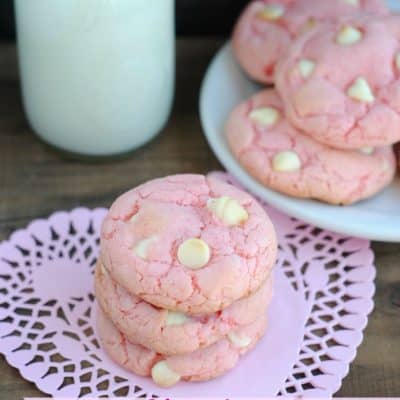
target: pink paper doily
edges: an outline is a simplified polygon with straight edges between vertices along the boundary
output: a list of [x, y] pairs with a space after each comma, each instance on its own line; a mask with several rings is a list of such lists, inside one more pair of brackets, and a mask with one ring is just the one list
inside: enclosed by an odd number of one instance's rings
[[[193, 384], [181, 384], [167, 392], [159, 390], [148, 379], [135, 377], [112, 363], [99, 347], [95, 330], [95, 305], [93, 293], [93, 271], [98, 251], [100, 226], [106, 210], [102, 209], [89, 210], [81, 208], [68, 212], [57, 212], [47, 219], [33, 221], [26, 229], [17, 231], [9, 239], [0, 244], [0, 352], [4, 354], [9, 364], [17, 368], [25, 379], [33, 382], [44, 392], [58, 397], [95, 396], [119, 396], [150, 397], [155, 394], [172, 396], [200, 394], [234, 396], [246, 394], [270, 396], [280, 395], [330, 396], [339, 389], [361, 342], [368, 315], [373, 307], [375, 269], [373, 265], [373, 255], [368, 241], [346, 237], [319, 229], [284, 215], [265, 205], [277, 229], [280, 244], [277, 271], [276, 293], [269, 311], [270, 323], [267, 335], [256, 350], [242, 360], [238, 368], [225, 376], [209, 383]], [[214, 173], [218, 177], [236, 184], [228, 174]]]

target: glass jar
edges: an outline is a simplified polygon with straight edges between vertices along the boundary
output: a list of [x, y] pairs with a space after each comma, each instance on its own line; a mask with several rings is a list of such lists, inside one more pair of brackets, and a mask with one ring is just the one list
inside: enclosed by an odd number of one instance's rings
[[112, 156], [128, 152], [144, 144], [156, 135], [164, 125], [169, 115], [173, 98], [175, 67], [174, 0], [41, 0], [37, 1], [16, 0], [16, 8], [19, 62], [25, 111], [32, 127], [39, 137], [54, 147], [74, 154], [95, 157]]

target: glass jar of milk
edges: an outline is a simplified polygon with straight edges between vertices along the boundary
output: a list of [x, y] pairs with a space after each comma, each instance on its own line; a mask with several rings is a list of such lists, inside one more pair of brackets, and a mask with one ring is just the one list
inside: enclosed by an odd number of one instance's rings
[[174, 0], [16, 0], [16, 9], [20, 71], [25, 111], [33, 130], [45, 141], [56, 148], [79, 155], [98, 157], [114, 155], [128, 152], [147, 142], [157, 134], [166, 122], [170, 112], [174, 89], [175, 60], [174, 21]]

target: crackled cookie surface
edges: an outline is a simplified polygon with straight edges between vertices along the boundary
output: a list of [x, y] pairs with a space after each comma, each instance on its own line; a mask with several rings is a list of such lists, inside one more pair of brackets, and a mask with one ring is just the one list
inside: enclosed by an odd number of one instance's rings
[[177, 175], [150, 181], [122, 195], [112, 206], [102, 226], [101, 239], [101, 260], [113, 279], [129, 292], [158, 307], [191, 314], [216, 312], [225, 308], [234, 302], [257, 291], [268, 277], [275, 261], [277, 248], [275, 232], [271, 222], [263, 209], [252, 197], [240, 190], [213, 178], [206, 178], [200, 175]]
[[97, 321], [97, 328], [102, 347], [115, 362], [130, 371], [141, 376], [151, 376], [155, 383], [164, 387], [169, 387], [177, 384], [180, 380], [187, 381], [206, 381], [222, 375], [236, 366], [240, 357], [252, 349], [264, 334], [266, 327], [266, 316], [262, 317], [252, 324], [242, 328], [208, 347], [185, 355], [175, 356], [164, 356], [146, 348], [128, 341], [117, 329], [101, 310], [98, 310]]
[[308, 30], [312, 29], [322, 22], [333, 21], [345, 15], [352, 15], [363, 12], [386, 15], [388, 11], [384, 0], [330, 0], [326, 1], [316, 0], [257, 0], [250, 3], [241, 16], [235, 28], [233, 35], [233, 49], [238, 60], [246, 72], [254, 79], [263, 83], [272, 83], [274, 79], [275, 66], [294, 38]]
[[340, 23], [324, 25], [305, 35], [294, 42], [277, 67], [276, 86], [284, 102], [288, 119], [296, 126], [318, 141], [338, 148], [349, 149], [359, 149], [365, 146], [386, 146], [400, 140], [400, 44], [400, 36], [391, 26], [400, 25], [400, 17], [381, 18], [364, 16], [344, 20]]
[[160, 353], [169, 355], [189, 353], [212, 344], [224, 337], [229, 333], [237, 330], [241, 327], [252, 323], [264, 315], [272, 297], [272, 278], [268, 279], [258, 291], [246, 298], [237, 301], [227, 308], [217, 313], [190, 316], [181, 312], [173, 312], [163, 309], [156, 308], [137, 297], [128, 293], [125, 289], [113, 281], [103, 266], [99, 262], [96, 268], [95, 282], [97, 299], [103, 311], [119, 330], [131, 341]]
[[349, 204], [371, 196], [390, 183], [395, 175], [395, 158], [391, 147], [379, 148], [366, 147], [358, 151], [338, 150], [313, 140], [303, 134], [287, 122], [284, 114], [282, 102], [275, 90], [264, 90], [237, 107], [232, 113], [226, 125], [226, 135], [233, 153], [246, 170], [265, 185], [281, 192], [297, 197], [318, 199], [333, 204]]

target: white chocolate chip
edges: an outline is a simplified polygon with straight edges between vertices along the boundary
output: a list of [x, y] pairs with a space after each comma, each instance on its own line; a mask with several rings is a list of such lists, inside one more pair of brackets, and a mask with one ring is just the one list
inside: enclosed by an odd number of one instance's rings
[[197, 269], [201, 268], [207, 264], [210, 258], [210, 251], [209, 247], [206, 242], [200, 239], [188, 239], [179, 246], [177, 254], [179, 262], [185, 266], [192, 269]]
[[397, 69], [400, 71], [400, 53], [398, 53], [395, 58], [395, 61]]
[[368, 103], [372, 103], [375, 99], [374, 95], [371, 88], [365, 78], [361, 77], [359, 77], [348, 90], [347, 92], [348, 96], [355, 100], [362, 102]]
[[355, 6], [353, 7], [358, 7], [359, 5], [359, 0], [343, 0], [350, 5]]
[[218, 218], [225, 224], [229, 226], [233, 226], [238, 225], [246, 221], [249, 216], [246, 210], [241, 206], [239, 202], [227, 196], [224, 196], [219, 198], [213, 199], [209, 199], [207, 203], [207, 208]]
[[246, 336], [240, 336], [237, 334], [233, 332], [228, 333], [228, 337], [232, 344], [239, 348], [243, 348], [248, 347], [251, 343], [252, 342], [251, 338], [250, 338]]
[[105, 267], [103, 263], [102, 263], [99, 265], [101, 273], [105, 275], [108, 275], [108, 272]]
[[390, 168], [390, 164], [388, 160], [386, 159], [384, 159], [383, 162], [383, 169], [384, 171], [388, 171]]
[[362, 147], [360, 150], [360, 152], [364, 154], [369, 155], [373, 154], [375, 149], [372, 147], [371, 147], [365, 146], [367, 147]]
[[166, 361], [159, 361], [152, 367], [151, 374], [153, 381], [159, 386], [167, 388], [172, 386], [176, 384], [181, 380], [181, 376], [170, 369]]
[[190, 321], [190, 318], [185, 314], [181, 312], [169, 311], [168, 310], [166, 318], [166, 322], [165, 320], [167, 326], [171, 326], [182, 325]]
[[129, 222], [133, 223], [134, 222], [137, 220], [139, 213], [134, 214], [130, 219]]
[[362, 32], [356, 28], [355, 28], [351, 26], [344, 26], [337, 36], [336, 40], [338, 44], [343, 45], [350, 45], [354, 44], [358, 42], [362, 39]]
[[136, 244], [133, 250], [136, 256], [137, 256], [145, 260], [147, 259], [149, 249], [156, 237], [152, 236], [150, 237], [142, 240]]
[[308, 78], [313, 72], [315, 68], [315, 62], [312, 61], [307, 59], [303, 59], [299, 61], [298, 66], [300, 73], [301, 74], [303, 78]]
[[299, 170], [301, 167], [301, 161], [299, 157], [295, 152], [291, 151], [283, 151], [276, 154], [273, 159], [272, 164], [274, 170], [278, 172], [291, 172]]
[[270, 21], [277, 20], [283, 16], [285, 11], [284, 7], [280, 5], [276, 5], [270, 4], [272, 5], [266, 5], [263, 9], [263, 10], [258, 13], [258, 17], [265, 20]]
[[263, 108], [258, 108], [251, 111], [249, 115], [250, 120], [261, 126], [267, 127], [276, 124], [280, 117], [280, 113], [277, 109], [270, 107], [261, 107]]

